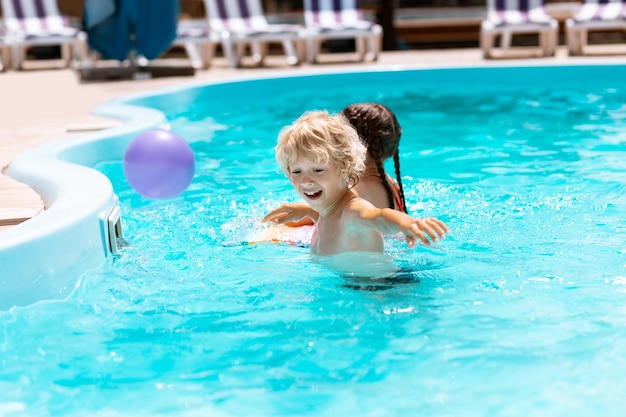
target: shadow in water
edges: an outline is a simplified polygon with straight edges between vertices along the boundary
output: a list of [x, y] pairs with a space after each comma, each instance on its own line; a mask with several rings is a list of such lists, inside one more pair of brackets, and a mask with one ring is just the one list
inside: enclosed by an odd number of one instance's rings
[[376, 276], [365, 276], [354, 274], [349, 274], [343, 273], [342, 276], [345, 282], [342, 287], [360, 291], [383, 291], [397, 288], [406, 285], [414, 285], [419, 283], [423, 280], [437, 280], [440, 278], [437, 271], [445, 267], [445, 265], [423, 259], [413, 260], [407, 264], [401, 265], [395, 264], [396, 268], [392, 271]]
[[359, 291], [383, 291], [396, 288], [400, 285], [415, 284], [420, 282], [419, 274], [412, 270], [401, 268], [391, 274], [380, 277], [369, 277], [349, 275], [343, 275], [345, 282], [342, 287]]

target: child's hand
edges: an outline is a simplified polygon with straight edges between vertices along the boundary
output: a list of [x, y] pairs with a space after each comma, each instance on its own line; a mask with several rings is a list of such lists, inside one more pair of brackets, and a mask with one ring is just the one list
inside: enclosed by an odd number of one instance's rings
[[[279, 224], [298, 225], [313, 224], [313, 221], [318, 218], [318, 213], [305, 203], [284, 203], [279, 207], [271, 211], [263, 218], [263, 222], [270, 222]], [[307, 221], [302, 222], [305, 218]]]
[[[442, 240], [449, 231], [446, 225], [440, 220], [433, 218], [424, 218], [422, 219], [414, 219], [407, 229], [405, 229], [406, 241], [409, 247], [413, 248], [417, 239], [421, 240], [425, 245], [430, 246], [431, 242], [437, 242], [440, 237]], [[428, 236], [431, 241], [426, 237]]]

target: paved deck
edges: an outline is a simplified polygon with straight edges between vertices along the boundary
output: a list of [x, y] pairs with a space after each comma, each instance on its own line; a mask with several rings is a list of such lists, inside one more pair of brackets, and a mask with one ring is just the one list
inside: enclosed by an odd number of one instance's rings
[[[267, 67], [232, 69], [217, 58], [210, 69], [196, 72], [194, 76], [156, 78], [143, 80], [125, 80], [82, 83], [74, 70], [54, 68], [19, 71], [8, 71], [0, 74], [0, 166], [2, 170], [0, 177], [0, 232], [29, 219], [41, 210], [45, 210], [45, 203], [33, 189], [4, 175], [4, 170], [17, 155], [29, 149], [43, 144], [70, 139], [89, 130], [95, 130], [117, 125], [117, 121], [97, 117], [89, 113], [99, 105], [117, 97], [179, 84], [230, 77], [240, 74], [244, 76], [289, 73], [306, 68], [316, 68], [306, 64], [295, 68], [284, 65], [282, 57], [269, 58]], [[429, 67], [480, 64], [485, 63], [478, 49], [439, 50], [384, 52], [376, 65], [385, 66], [406, 64]], [[600, 59], [626, 63], [626, 54], [597, 57], [568, 57], [564, 48], [560, 48], [555, 58], [531, 58], [534, 63], [566, 61], [587, 62]], [[362, 64], [343, 62], [319, 64], [318, 67], [355, 69]]]

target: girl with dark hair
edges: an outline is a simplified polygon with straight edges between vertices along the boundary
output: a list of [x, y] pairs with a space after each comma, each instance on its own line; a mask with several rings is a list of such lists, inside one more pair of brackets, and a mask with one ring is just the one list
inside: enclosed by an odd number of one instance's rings
[[[342, 112], [357, 132], [362, 142], [367, 147], [366, 171], [361, 175], [359, 183], [355, 187], [355, 191], [363, 198], [380, 208], [389, 207], [408, 213], [407, 209], [404, 194], [401, 178], [399, 155], [399, 144], [402, 131], [395, 115], [390, 109], [380, 103], [358, 103], [346, 107]], [[395, 182], [385, 171], [384, 162], [393, 156], [396, 178]]]

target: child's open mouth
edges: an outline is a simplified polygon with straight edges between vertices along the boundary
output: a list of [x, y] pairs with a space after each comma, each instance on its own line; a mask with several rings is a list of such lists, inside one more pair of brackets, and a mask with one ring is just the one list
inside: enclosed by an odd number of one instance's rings
[[315, 200], [321, 197], [322, 191], [316, 191], [314, 192], [304, 192], [304, 195], [308, 198], [312, 200]]

